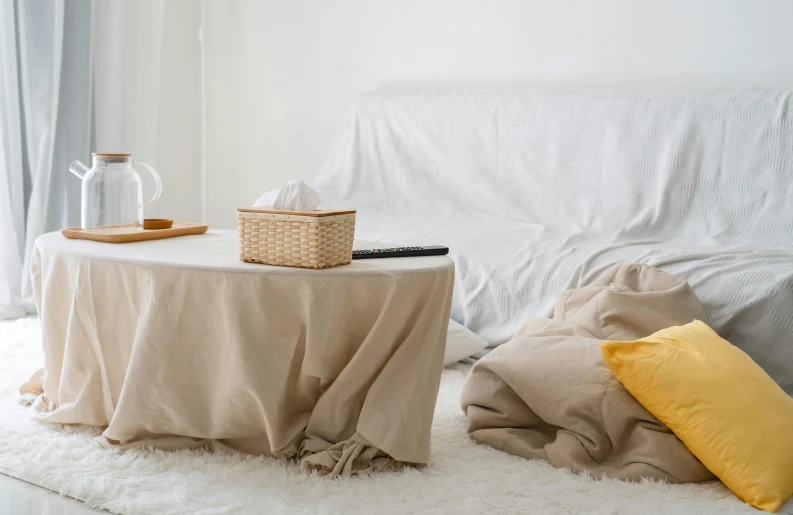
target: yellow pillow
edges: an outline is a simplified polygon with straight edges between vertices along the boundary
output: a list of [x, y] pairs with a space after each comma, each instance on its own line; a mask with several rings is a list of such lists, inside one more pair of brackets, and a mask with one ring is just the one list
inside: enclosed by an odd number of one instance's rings
[[602, 356], [613, 373], [642, 405], [672, 430], [698, 459], [744, 501], [760, 509], [775, 512], [793, 492], [793, 400], [746, 354], [720, 337], [703, 322], [695, 321], [686, 325], [667, 328], [645, 338], [633, 342], [607, 341], [601, 344]]

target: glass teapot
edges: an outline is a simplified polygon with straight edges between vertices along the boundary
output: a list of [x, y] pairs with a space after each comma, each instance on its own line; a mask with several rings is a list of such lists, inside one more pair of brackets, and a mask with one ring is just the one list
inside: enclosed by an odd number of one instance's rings
[[73, 161], [68, 170], [82, 180], [81, 223], [82, 230], [95, 230], [104, 232], [136, 230], [143, 230], [143, 207], [154, 203], [159, 199], [162, 189], [161, 179], [155, 169], [149, 165], [141, 162], [136, 163], [149, 171], [155, 179], [156, 189], [154, 196], [147, 202], [142, 202], [142, 185], [140, 177], [133, 167], [130, 154], [107, 154], [93, 153], [93, 166], [89, 169], [79, 161]]

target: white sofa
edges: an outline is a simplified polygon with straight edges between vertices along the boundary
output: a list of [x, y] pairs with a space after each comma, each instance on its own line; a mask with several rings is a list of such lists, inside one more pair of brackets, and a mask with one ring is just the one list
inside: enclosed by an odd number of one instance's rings
[[767, 87], [696, 90], [627, 90], [593, 89], [446, 91], [375, 93], [360, 98], [315, 185], [326, 203], [358, 208], [356, 238], [401, 244], [448, 244], [457, 268], [452, 317], [495, 344], [507, 341], [529, 316], [546, 313], [555, 295], [567, 287], [586, 285], [597, 273], [618, 261], [653, 264], [688, 281], [705, 305], [709, 322], [720, 334], [752, 356], [791, 395], [793, 389], [793, 90]]

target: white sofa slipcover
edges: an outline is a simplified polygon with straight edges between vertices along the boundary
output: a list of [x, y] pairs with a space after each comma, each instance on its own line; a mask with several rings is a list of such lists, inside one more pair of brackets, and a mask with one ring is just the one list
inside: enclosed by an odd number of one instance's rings
[[706, 307], [709, 323], [723, 336], [753, 357], [790, 394], [793, 388], [793, 90], [770, 87], [669, 90], [547, 89], [372, 93], [361, 98], [347, 121], [315, 185], [326, 203], [358, 208], [356, 238], [403, 244], [448, 244], [457, 267], [452, 317], [495, 344], [507, 341], [528, 317], [548, 312], [555, 295], [566, 288], [582, 286], [615, 262], [635, 262], [655, 265], [689, 282]]

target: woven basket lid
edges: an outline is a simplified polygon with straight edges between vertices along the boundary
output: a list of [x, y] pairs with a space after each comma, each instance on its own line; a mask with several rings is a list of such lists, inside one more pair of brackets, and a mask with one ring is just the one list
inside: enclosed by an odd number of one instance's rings
[[270, 207], [254, 207], [252, 208], [237, 208], [238, 213], [239, 212], [264, 213], [303, 216], [308, 216], [319, 217], [352, 214], [357, 212], [354, 210], [326, 210], [304, 211], [277, 210]]

